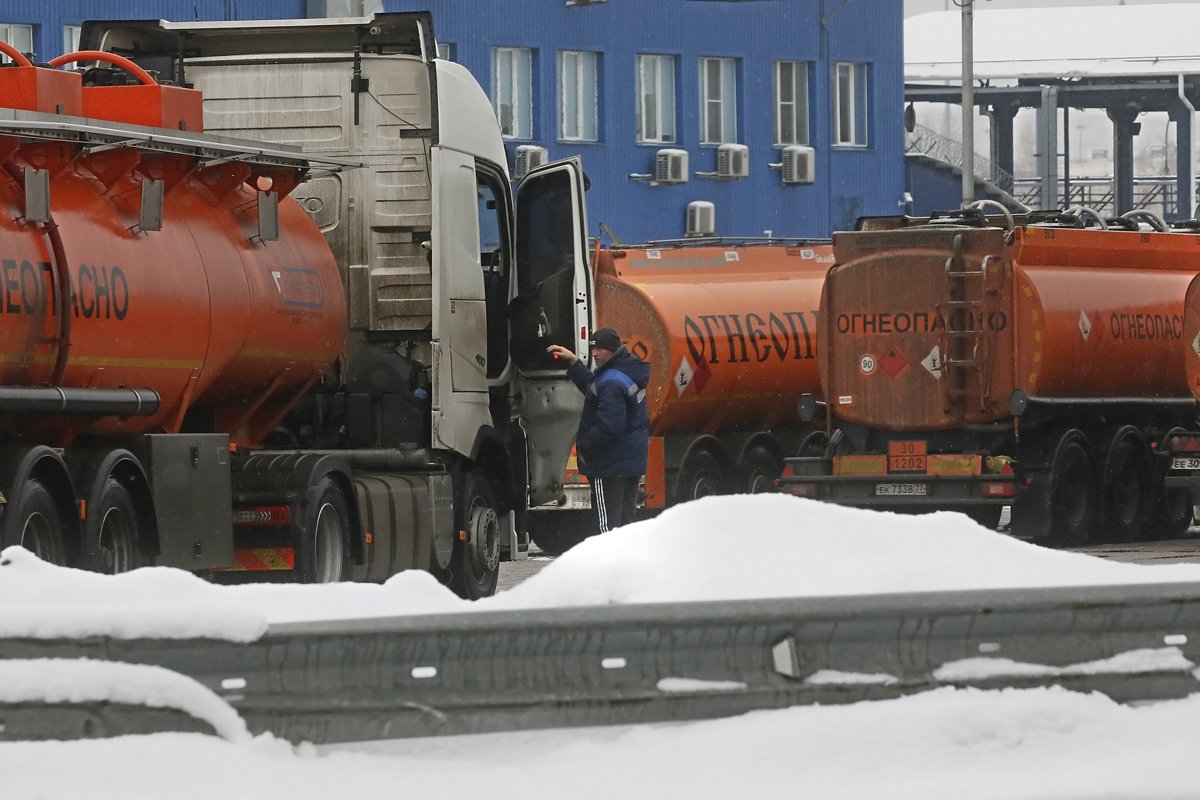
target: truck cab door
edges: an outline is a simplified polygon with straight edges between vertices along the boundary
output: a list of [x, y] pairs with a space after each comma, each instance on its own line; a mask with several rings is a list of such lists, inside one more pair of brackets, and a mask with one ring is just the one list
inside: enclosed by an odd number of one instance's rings
[[519, 183], [516, 193], [515, 277], [511, 290], [509, 329], [516, 409], [524, 426], [527, 445], [530, 506], [557, 499], [583, 404], [583, 396], [565, 375], [566, 364], [545, 352], [551, 343], [568, 347], [588, 363], [587, 345], [593, 321], [591, 277], [588, 264], [583, 170], [577, 158], [550, 163], [532, 171]]

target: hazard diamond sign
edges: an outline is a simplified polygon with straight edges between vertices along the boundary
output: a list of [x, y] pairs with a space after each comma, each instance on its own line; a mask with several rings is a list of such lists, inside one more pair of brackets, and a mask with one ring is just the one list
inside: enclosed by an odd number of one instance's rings
[[894, 378], [908, 363], [907, 359], [900, 350], [893, 345], [884, 354], [879, 360], [879, 365], [889, 376]]

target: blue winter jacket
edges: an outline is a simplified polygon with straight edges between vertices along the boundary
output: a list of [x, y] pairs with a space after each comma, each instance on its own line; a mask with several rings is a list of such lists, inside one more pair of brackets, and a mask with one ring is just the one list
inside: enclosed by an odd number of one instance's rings
[[584, 394], [585, 399], [576, 441], [580, 472], [589, 477], [637, 477], [646, 472], [648, 443], [648, 421], [645, 394], [650, 372], [650, 364], [631, 354], [623, 345], [605, 364], [594, 372], [579, 360], [568, 367], [568, 375]]

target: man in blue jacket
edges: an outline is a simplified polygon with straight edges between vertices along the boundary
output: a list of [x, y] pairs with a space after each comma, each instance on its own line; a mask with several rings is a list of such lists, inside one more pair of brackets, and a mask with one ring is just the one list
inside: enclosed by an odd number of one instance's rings
[[648, 444], [648, 422], [645, 395], [651, 365], [628, 352], [614, 328], [603, 327], [594, 331], [589, 348], [596, 366], [591, 372], [571, 350], [552, 344], [547, 351], [568, 362], [567, 373], [584, 395], [585, 399], [576, 440], [576, 451], [580, 472], [588, 478], [600, 533], [633, 521], [639, 481], [646, 471]]

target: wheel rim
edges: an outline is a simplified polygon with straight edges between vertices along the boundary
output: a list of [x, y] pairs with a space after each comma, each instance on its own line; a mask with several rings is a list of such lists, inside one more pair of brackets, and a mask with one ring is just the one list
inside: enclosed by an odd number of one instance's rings
[[57, 555], [54, 543], [53, 524], [44, 514], [34, 512], [26, 519], [21, 538], [21, 546], [30, 551], [40, 559], [49, 562], [54, 562]]
[[318, 511], [315, 529], [314, 580], [319, 583], [328, 583], [340, 580], [343, 562], [343, 523], [336, 507], [330, 502], [322, 505]]
[[495, 511], [482, 497], [475, 497], [472, 502], [469, 519], [472, 554], [472, 570], [476, 578], [482, 579], [498, 568], [500, 543], [499, 520]]
[[130, 570], [132, 566], [133, 528], [131, 522], [121, 510], [116, 508], [109, 508], [105, 513], [100, 526], [98, 549], [98, 555], [101, 570], [106, 574], [115, 574]]
[[772, 478], [763, 468], [757, 467], [751, 473], [747, 486], [748, 492], [752, 494], [767, 492], [771, 490], [772, 486]]

